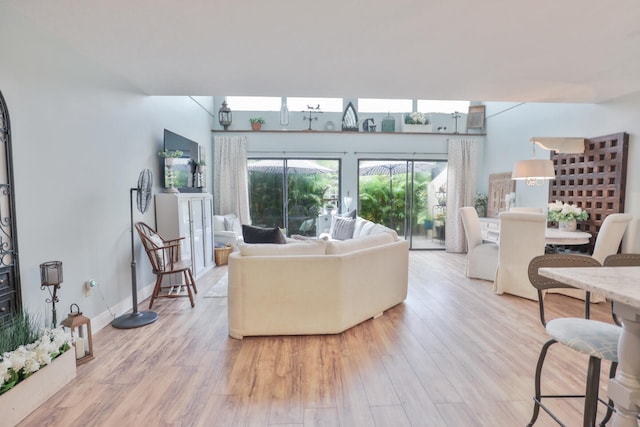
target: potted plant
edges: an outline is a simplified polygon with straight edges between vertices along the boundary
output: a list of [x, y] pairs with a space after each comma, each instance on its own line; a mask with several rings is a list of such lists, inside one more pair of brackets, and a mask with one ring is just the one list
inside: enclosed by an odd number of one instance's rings
[[261, 126], [265, 123], [265, 120], [261, 117], [255, 117], [249, 119], [253, 131], [257, 131], [261, 130]]
[[0, 331], [0, 407], [3, 413], [3, 422], [7, 425], [16, 425], [37, 407], [61, 389], [76, 376], [76, 356], [72, 349], [71, 337], [66, 335], [62, 327], [52, 329], [40, 327], [37, 319], [24, 312], [19, 312], [10, 316], [9, 321], [3, 322]]
[[206, 166], [206, 164], [205, 160], [191, 160], [190, 159], [189, 164], [191, 167], [192, 173], [201, 172], [203, 171], [204, 166]]
[[403, 118], [402, 129], [405, 132], [432, 132], [432, 127], [429, 115], [427, 114], [416, 112], [406, 113]]
[[486, 217], [487, 207], [487, 197], [485, 194], [477, 192], [474, 198], [474, 206], [477, 212], [479, 217]]
[[158, 152], [158, 155], [163, 158], [180, 158], [184, 154], [183, 151], [179, 150], [167, 150], [166, 148], [161, 151]]
[[332, 214], [335, 208], [335, 206], [331, 203], [329, 203], [325, 205], [325, 209], [327, 213], [328, 214]]

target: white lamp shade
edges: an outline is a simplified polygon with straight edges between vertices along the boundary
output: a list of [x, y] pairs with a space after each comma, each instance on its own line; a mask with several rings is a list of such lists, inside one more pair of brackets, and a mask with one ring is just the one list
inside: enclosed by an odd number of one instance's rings
[[555, 179], [555, 174], [553, 161], [549, 160], [544, 160], [532, 159], [530, 160], [523, 160], [515, 163], [512, 174], [512, 179], [521, 180], [528, 180], [535, 179], [539, 180], [550, 179]]

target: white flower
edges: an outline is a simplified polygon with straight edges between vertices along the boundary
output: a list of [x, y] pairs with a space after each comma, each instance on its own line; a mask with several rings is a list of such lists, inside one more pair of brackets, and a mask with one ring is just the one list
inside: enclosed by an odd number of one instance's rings
[[552, 222], [566, 221], [571, 220], [587, 220], [589, 216], [587, 212], [582, 210], [583, 209], [575, 205], [565, 204], [560, 201], [556, 201], [553, 203], [548, 203], [548, 220]]
[[60, 353], [60, 348], [71, 346], [71, 338], [65, 334], [63, 327], [60, 327], [52, 330], [46, 329], [41, 338], [33, 343], [18, 347], [15, 351], [4, 353], [0, 358], [0, 386], [9, 381], [15, 380], [17, 374], [23, 375], [27, 375], [37, 371], [43, 366], [49, 365], [52, 359]]
[[429, 122], [429, 116], [425, 114], [418, 112], [414, 112], [407, 114], [405, 117], [405, 123], [408, 124], [428, 124]]

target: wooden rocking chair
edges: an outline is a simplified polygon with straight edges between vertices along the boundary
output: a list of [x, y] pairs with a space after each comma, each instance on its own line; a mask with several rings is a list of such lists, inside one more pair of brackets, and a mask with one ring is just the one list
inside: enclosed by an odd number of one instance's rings
[[[189, 260], [182, 260], [180, 254], [181, 241], [183, 237], [177, 239], [167, 240], [163, 239], [156, 231], [146, 224], [142, 222], [137, 222], [135, 227], [139, 235], [152, 266], [153, 272], [157, 277], [153, 292], [150, 300], [149, 309], [151, 309], [156, 298], [167, 298], [188, 297], [192, 307], [195, 307], [192, 290], [197, 293], [196, 285], [193, 276]], [[185, 283], [172, 284], [172, 279], [181, 275]], [[169, 284], [163, 284], [163, 280], [165, 276], [170, 276], [166, 279]], [[171, 275], [177, 275], [172, 278]]]

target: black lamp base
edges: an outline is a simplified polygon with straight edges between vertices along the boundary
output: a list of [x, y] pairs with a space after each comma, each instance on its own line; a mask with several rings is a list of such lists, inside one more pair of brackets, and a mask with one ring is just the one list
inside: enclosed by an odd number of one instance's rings
[[149, 311], [142, 311], [144, 312], [129, 313], [121, 316], [113, 320], [111, 325], [115, 328], [122, 329], [130, 329], [144, 326], [154, 322], [158, 319], [157, 313]]

